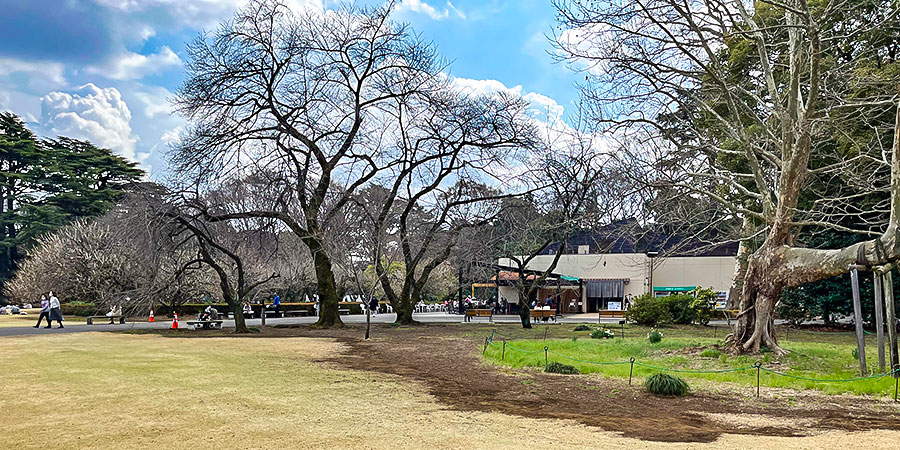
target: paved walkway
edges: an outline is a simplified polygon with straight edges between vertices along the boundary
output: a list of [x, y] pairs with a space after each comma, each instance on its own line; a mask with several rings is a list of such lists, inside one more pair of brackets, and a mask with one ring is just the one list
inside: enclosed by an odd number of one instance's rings
[[[87, 325], [83, 323], [74, 323], [67, 325], [62, 329], [55, 328], [50, 329], [26, 327], [0, 327], [0, 336], [8, 336], [100, 331], [115, 331], [153, 329], [165, 329], [171, 327], [171, 319], [160, 318], [157, 322], [152, 323], [142, 322], [129, 322], [115, 325], [101, 324]], [[618, 325], [620, 318], [605, 318], [598, 320], [597, 314], [572, 314], [558, 318], [558, 323], [572, 324], [579, 323], [601, 323], [611, 325]], [[414, 313], [414, 320], [425, 323], [463, 323], [463, 317], [459, 315], [451, 315], [441, 312], [436, 313]], [[316, 317], [297, 317], [295, 318], [266, 318], [266, 325], [291, 324], [311, 324], [316, 321]], [[519, 315], [495, 315], [492, 322], [505, 324], [520, 323]], [[350, 324], [358, 324], [365, 323], [365, 315], [358, 314], [341, 316], [342, 322]], [[377, 314], [371, 318], [373, 323], [393, 323], [396, 319], [396, 314]], [[261, 319], [247, 319], [247, 326], [260, 326]], [[234, 327], [234, 320], [224, 320], [223, 327]], [[473, 318], [472, 323], [490, 323], [484, 318]], [[724, 321], [713, 321], [710, 325], [725, 325]], [[186, 328], [185, 320], [193, 320], [182, 318], [180, 325]]]

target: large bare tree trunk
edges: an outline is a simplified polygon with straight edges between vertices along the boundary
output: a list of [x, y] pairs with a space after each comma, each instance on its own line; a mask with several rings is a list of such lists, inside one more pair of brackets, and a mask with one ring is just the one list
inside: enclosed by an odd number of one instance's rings
[[315, 325], [317, 327], [330, 327], [343, 324], [339, 316], [339, 297], [331, 262], [320, 240], [311, 236], [306, 236], [303, 240], [309, 248], [312, 255], [316, 274], [319, 308], [319, 318]]

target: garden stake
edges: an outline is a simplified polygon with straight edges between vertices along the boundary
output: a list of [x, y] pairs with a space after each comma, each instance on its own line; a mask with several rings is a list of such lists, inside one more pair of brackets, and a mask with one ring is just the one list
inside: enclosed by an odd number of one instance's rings
[[544, 339], [545, 342], [547, 337], [548, 328], [545, 328]]
[[895, 392], [894, 399], [896, 403], [898, 400], [898, 385], [900, 385], [900, 371], [900, 365], [895, 365], [892, 367], [893, 371], [893, 376], [895, 379]]
[[762, 362], [758, 361], [754, 364], [757, 369], [757, 391], [756, 396], [758, 399], [760, 392], [760, 371], [761, 363]]
[[502, 353], [501, 360], [505, 360], [505, 353], [506, 341], [504, 338], [503, 342]]
[[544, 347], [545, 353], [545, 369], [548, 365], [548, 346], [546, 346]]
[[488, 343], [488, 337], [486, 337], [484, 341], [483, 356], [486, 352], [486, 350]]
[[636, 358], [632, 357], [630, 359], [630, 364], [629, 381], [629, 385], [633, 384], [632, 383], [632, 380], [633, 370], [635, 359]]

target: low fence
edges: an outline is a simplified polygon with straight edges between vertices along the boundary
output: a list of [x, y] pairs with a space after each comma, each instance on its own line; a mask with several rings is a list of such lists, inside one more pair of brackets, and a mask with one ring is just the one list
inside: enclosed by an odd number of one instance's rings
[[898, 402], [898, 391], [900, 391], [900, 364], [896, 365], [893, 370], [868, 376], [840, 379], [828, 379], [804, 377], [774, 370], [763, 366], [760, 360], [749, 366], [717, 370], [700, 370], [668, 368], [644, 363], [631, 356], [630, 360], [618, 361], [593, 361], [580, 359], [552, 351], [548, 345], [538, 350], [526, 350], [515, 347], [503, 339], [500, 344], [495, 342], [495, 338], [498, 334], [494, 329], [489, 336], [485, 337], [483, 351], [485, 355], [488, 346], [499, 349], [501, 353], [501, 361], [505, 359], [506, 349], [525, 354], [538, 354], [543, 352], [545, 359], [545, 368], [549, 363], [550, 355], [567, 360], [587, 364], [605, 366], [630, 365], [629, 374], [629, 385], [633, 383], [634, 365], [654, 370], [677, 373], [706, 374], [728, 373], [752, 371], [756, 370], [756, 397], [760, 396], [760, 377], [762, 372], [782, 377], [820, 383], [838, 383], [877, 379], [889, 376], [893, 376], [895, 380], [894, 401]]

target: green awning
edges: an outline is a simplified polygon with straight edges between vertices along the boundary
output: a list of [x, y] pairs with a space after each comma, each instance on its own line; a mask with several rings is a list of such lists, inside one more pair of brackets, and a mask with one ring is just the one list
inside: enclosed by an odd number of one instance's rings
[[696, 286], [654, 286], [653, 290], [656, 292], [688, 292], [692, 291], [698, 287]]
[[580, 278], [568, 276], [562, 275], [559, 277], [563, 280], [570, 281], [579, 281], [579, 279]]

